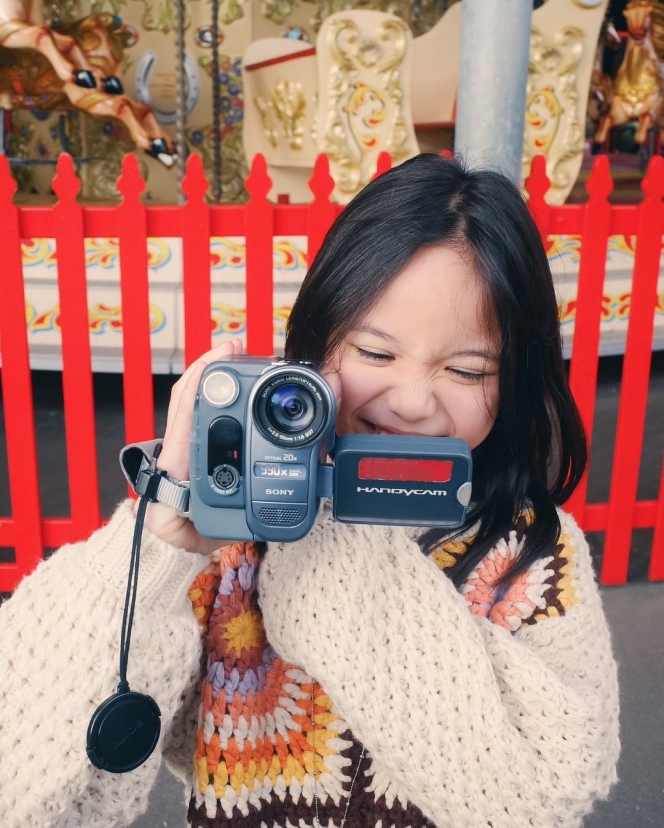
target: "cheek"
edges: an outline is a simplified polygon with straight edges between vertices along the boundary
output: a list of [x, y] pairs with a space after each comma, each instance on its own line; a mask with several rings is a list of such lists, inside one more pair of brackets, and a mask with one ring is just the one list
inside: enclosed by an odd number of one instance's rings
[[468, 423], [473, 432], [473, 439], [468, 441], [475, 444], [473, 448], [485, 439], [493, 427], [498, 411], [498, 404], [497, 383], [495, 388], [484, 388], [478, 394], [474, 402], [474, 411], [468, 411]]
[[377, 371], [360, 365], [343, 365], [338, 375], [341, 383], [342, 400], [339, 414], [340, 418], [344, 419], [349, 417], [366, 403], [380, 394], [384, 383]]
[[448, 392], [446, 410], [454, 425], [455, 436], [459, 437], [467, 441], [472, 448], [476, 447], [486, 438], [493, 427], [498, 409], [498, 398], [493, 389], [486, 387], [470, 389], [468, 387], [456, 388]]

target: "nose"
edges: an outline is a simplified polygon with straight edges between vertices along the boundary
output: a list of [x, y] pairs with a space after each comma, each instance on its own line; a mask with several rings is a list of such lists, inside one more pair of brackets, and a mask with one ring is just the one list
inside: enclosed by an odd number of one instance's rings
[[430, 419], [439, 412], [440, 404], [428, 382], [415, 378], [402, 377], [401, 381], [395, 382], [388, 397], [388, 403], [393, 413], [404, 423], [413, 424]]

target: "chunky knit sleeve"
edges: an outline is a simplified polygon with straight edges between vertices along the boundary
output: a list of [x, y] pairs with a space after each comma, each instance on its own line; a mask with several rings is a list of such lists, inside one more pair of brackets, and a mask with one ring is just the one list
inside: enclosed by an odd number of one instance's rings
[[[5, 828], [89, 828], [126, 826], [147, 807], [148, 794], [159, 769], [161, 746], [142, 767], [128, 774], [111, 774], [95, 769], [86, 756], [87, 725], [97, 705], [115, 691], [119, 678], [119, 638], [134, 524], [130, 501], [121, 505], [109, 523], [83, 543], [63, 547], [21, 582], [13, 596], [0, 609], [0, 821]], [[208, 559], [167, 545], [146, 531], [142, 546], [137, 605], [131, 642], [128, 676], [132, 690], [146, 692], [156, 700], [162, 712], [162, 739], [169, 736], [172, 721], [200, 668], [200, 631], [186, 591]]]
[[[281, 656], [300, 665], [322, 684], [357, 738], [369, 749], [375, 765], [439, 828], [569, 828], [579, 825], [597, 797], [605, 797], [614, 781], [618, 749], [618, 709], [616, 667], [585, 540], [572, 520], [563, 515], [564, 527], [576, 554], [575, 599], [564, 614], [541, 613], [536, 621], [513, 630], [469, 609], [468, 601], [400, 528], [345, 525], [333, 522], [328, 509], [309, 537], [295, 544], [270, 545], [259, 574], [260, 601], [268, 638]], [[541, 603], [542, 590], [529, 585], [530, 597]]]

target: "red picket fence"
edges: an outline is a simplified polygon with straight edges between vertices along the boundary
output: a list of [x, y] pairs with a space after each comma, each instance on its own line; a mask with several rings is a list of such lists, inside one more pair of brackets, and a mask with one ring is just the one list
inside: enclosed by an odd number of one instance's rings
[[[43, 550], [86, 537], [102, 523], [97, 487], [89, 483], [98, 479], [84, 248], [85, 237], [114, 237], [119, 239], [123, 319], [124, 397], [133, 403], [125, 409], [125, 441], [145, 439], [154, 433], [148, 298], [147, 237], [181, 237], [183, 241], [183, 278], [186, 364], [211, 347], [211, 328], [199, 322], [210, 318], [210, 236], [244, 236], [246, 240], [247, 353], [269, 355], [273, 347], [273, 236], [281, 235], [307, 236], [309, 261], [316, 254], [327, 230], [342, 208], [328, 201], [333, 188], [326, 157], [319, 156], [310, 184], [314, 199], [308, 205], [272, 204], [267, 198], [271, 185], [264, 159], [257, 155], [246, 183], [250, 198], [248, 204], [211, 206], [204, 200], [209, 187], [198, 155], [189, 157], [183, 189], [188, 201], [176, 206], [147, 206], [140, 200], [144, 187], [134, 155], [126, 156], [118, 186], [124, 200], [117, 206], [81, 206], [76, 199], [81, 186], [68, 155], [59, 158], [54, 188], [59, 200], [53, 207], [17, 207], [13, 202], [15, 184], [5, 157], [0, 158], [0, 247], [3, 255], [0, 325], [1, 368], [12, 515], [0, 518], [0, 547], [14, 547], [15, 563], [0, 563], [0, 591], [11, 591], [42, 557]], [[637, 528], [655, 528], [649, 575], [652, 580], [664, 580], [664, 475], [657, 500], [637, 501], [637, 487], [644, 428], [662, 238], [664, 231], [664, 158], [653, 158], [643, 182], [644, 199], [640, 205], [609, 205], [607, 198], [613, 187], [607, 158], [597, 157], [587, 186], [589, 198], [585, 204], [550, 207], [543, 198], [549, 187], [543, 158], [536, 158], [527, 184], [530, 208], [544, 234], [581, 234], [582, 246], [570, 381], [589, 435], [593, 428], [602, 299], [608, 237], [617, 234], [637, 237], [635, 266], [609, 503], [587, 503], [587, 480], [581, 485], [568, 505], [585, 531], [606, 532], [601, 578], [604, 585], [626, 582], [632, 531]], [[45, 519], [41, 513], [20, 240], [52, 237], [56, 244], [62, 342], [64, 406], [71, 516]], [[389, 168], [390, 159], [385, 153], [380, 159], [379, 173]]]

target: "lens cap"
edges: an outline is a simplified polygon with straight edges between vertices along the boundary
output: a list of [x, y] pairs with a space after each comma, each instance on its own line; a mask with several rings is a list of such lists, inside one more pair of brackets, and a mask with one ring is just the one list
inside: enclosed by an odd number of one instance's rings
[[160, 710], [157, 704], [150, 696], [132, 691], [119, 692], [108, 698], [97, 708], [89, 724], [87, 735], [87, 755], [94, 766], [111, 773], [123, 773], [131, 771], [143, 764], [153, 752], [160, 734]]

